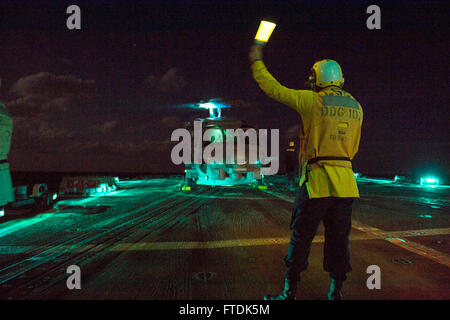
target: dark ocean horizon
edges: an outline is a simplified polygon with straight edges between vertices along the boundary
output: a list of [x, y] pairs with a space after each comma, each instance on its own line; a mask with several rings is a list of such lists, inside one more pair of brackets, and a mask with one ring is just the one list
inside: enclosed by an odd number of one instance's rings
[[13, 186], [26, 185], [30, 185], [38, 183], [43, 183], [47, 184], [48, 188], [53, 191], [57, 191], [62, 178], [66, 176], [110, 176], [119, 177], [119, 179], [146, 178], [157, 178], [171, 176], [181, 175], [181, 173], [161, 173], [139, 172], [98, 172], [90, 171], [82, 172], [60, 171], [51, 172], [49, 171], [11, 171], [11, 177]]
[[[66, 176], [90, 176], [94, 175], [99, 176], [110, 176], [119, 177], [119, 179], [148, 178], [158, 178], [172, 176], [183, 176], [184, 172], [169, 172], [165, 173], [143, 172], [109, 172], [87, 171], [80, 172], [68, 171], [11, 171], [12, 182], [13, 186], [26, 185], [30, 185], [38, 183], [44, 183], [53, 191], [57, 191], [62, 178]], [[395, 174], [363, 174], [363, 176], [375, 178], [379, 178], [394, 179]], [[411, 181], [420, 179], [420, 177], [411, 175], [406, 177]], [[441, 184], [447, 184], [447, 177], [439, 177]], [[284, 175], [284, 173], [280, 173], [277, 175]]]

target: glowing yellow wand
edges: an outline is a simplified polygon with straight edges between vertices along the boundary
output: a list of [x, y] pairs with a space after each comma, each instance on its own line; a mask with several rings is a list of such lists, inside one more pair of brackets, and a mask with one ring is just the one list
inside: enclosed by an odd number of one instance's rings
[[261, 45], [265, 45], [268, 41], [276, 25], [276, 24], [271, 22], [262, 20], [259, 27], [255, 37], [254, 40], [255, 44]]

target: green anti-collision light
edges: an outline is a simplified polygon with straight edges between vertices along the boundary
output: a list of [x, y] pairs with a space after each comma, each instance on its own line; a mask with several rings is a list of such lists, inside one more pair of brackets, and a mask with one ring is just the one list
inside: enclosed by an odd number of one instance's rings
[[420, 180], [420, 184], [423, 185], [438, 185], [439, 183], [439, 179], [432, 177], [422, 177]]

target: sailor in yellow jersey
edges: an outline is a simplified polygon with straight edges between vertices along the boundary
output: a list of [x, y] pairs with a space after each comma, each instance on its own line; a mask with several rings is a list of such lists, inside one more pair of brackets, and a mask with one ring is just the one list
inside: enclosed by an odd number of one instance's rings
[[346, 273], [351, 272], [350, 259], [349, 236], [351, 228], [352, 199], [359, 197], [358, 189], [352, 168], [352, 160], [358, 151], [363, 117], [363, 111], [358, 101], [342, 88], [344, 81], [341, 68], [336, 61], [328, 59], [316, 62], [311, 69], [307, 84], [312, 90], [300, 90], [285, 88], [268, 71], [262, 60], [262, 45], [253, 45], [249, 54], [254, 79], [262, 90], [270, 97], [290, 107], [298, 112], [301, 118], [301, 123], [299, 160], [301, 167], [300, 187], [295, 199], [290, 228], [293, 230], [287, 256], [283, 259], [286, 266], [285, 285], [283, 292], [277, 297], [266, 296], [266, 299], [295, 299], [296, 292], [301, 272], [307, 269], [311, 243], [322, 219], [325, 227], [325, 238], [323, 267], [330, 275], [331, 281], [328, 299], [342, 299], [342, 285], [346, 278]]
[[285, 168], [286, 170], [287, 184], [290, 191], [295, 191], [295, 182], [298, 163], [296, 151], [295, 142], [290, 140], [288, 148], [286, 149]]

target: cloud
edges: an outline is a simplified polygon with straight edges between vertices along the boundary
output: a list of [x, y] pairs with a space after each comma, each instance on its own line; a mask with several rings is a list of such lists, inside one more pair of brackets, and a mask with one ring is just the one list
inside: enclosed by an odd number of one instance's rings
[[37, 112], [60, 111], [65, 112], [77, 106], [85, 106], [94, 96], [96, 84], [94, 80], [84, 80], [71, 75], [57, 75], [47, 72], [41, 72], [36, 74], [26, 76], [21, 78], [12, 86], [11, 91], [17, 98], [7, 103], [8, 107], [13, 114], [28, 112], [36, 113]]
[[159, 77], [152, 75], [149, 76], [145, 81], [149, 86], [157, 91], [161, 92], [165, 92], [178, 91], [186, 86], [186, 82], [184, 78], [180, 73], [178, 69], [172, 66], [163, 76]]
[[41, 122], [38, 129], [37, 129], [36, 133], [38, 137], [50, 139], [64, 139], [71, 138], [75, 136], [75, 133], [64, 128], [57, 128], [56, 126], [50, 125], [46, 122]]
[[40, 118], [36, 117], [32, 118], [28, 118], [15, 116], [13, 119], [13, 126], [12, 143], [10, 155], [24, 154], [31, 155], [31, 159], [37, 154], [55, 154], [62, 155], [61, 150], [63, 146], [70, 145], [79, 136], [79, 132], [69, 128], [64, 123], [53, 121], [48, 118]]
[[136, 157], [144, 159], [147, 158], [149, 159], [154, 158], [155, 153], [159, 154], [164, 153], [170, 155], [169, 147], [171, 147], [169, 142], [152, 141], [146, 140], [132, 141], [128, 141], [124, 139], [117, 138], [113, 138], [107, 141], [103, 139], [101, 140], [94, 137], [94, 138], [75, 140], [72, 143], [62, 146], [61, 151], [68, 152], [74, 154], [80, 154], [98, 156], [103, 155], [123, 157], [127, 158], [132, 157]]
[[248, 100], [238, 99], [230, 99], [232, 100], [227, 100], [223, 101], [223, 103], [231, 106], [234, 108], [245, 109], [249, 109], [254, 108], [256, 107], [256, 103]]
[[49, 121], [49, 119], [27, 118], [25, 117], [17, 116], [13, 118], [13, 137], [17, 136], [21, 138], [44, 139], [66, 139], [71, 138], [75, 136], [75, 132], [67, 129], [62, 125], [52, 121]]
[[173, 116], [166, 116], [161, 119], [161, 122], [165, 127], [173, 129], [180, 127], [183, 123], [179, 117]]
[[118, 121], [113, 120], [111, 121], [107, 121], [100, 125], [95, 126], [94, 128], [98, 131], [104, 134], [107, 134], [113, 132], [115, 128], [116, 129], [118, 125]]

